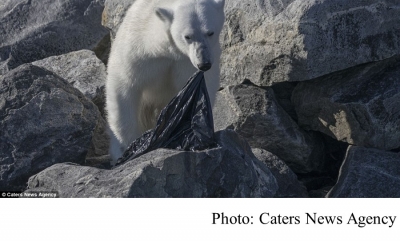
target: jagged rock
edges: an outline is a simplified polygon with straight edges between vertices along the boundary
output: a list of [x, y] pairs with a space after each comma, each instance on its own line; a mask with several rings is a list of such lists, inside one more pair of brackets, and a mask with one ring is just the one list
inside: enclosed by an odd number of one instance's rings
[[300, 129], [298, 126], [276, 101], [273, 90], [270, 87], [262, 88], [246, 82], [235, 86], [229, 86], [218, 92], [215, 105], [213, 110], [214, 114], [214, 122], [216, 130], [233, 129], [246, 139], [252, 147], [259, 148], [269, 151], [276, 155], [284, 161], [291, 167], [293, 171], [302, 173], [314, 171], [320, 171], [323, 167], [323, 145], [321, 140], [313, 133], [308, 133]]
[[221, 62], [221, 81], [224, 86], [240, 83], [244, 79], [248, 79], [259, 85], [271, 85], [278, 82], [309, 80], [333, 72], [361, 64], [384, 59], [400, 53], [400, 1], [367, 0], [361, 1], [337, 0], [333, 1], [327, 0], [263, 0], [259, 1], [247, 0], [231, 0], [226, 2], [225, 10], [226, 16], [226, 23], [222, 36], [223, 50]]
[[93, 101], [98, 107], [100, 111], [104, 116], [105, 94], [106, 66], [96, 56], [91, 50], [81, 50], [80, 51], [72, 52], [64, 55], [54, 56], [41, 60], [33, 62], [32, 64], [48, 70], [58, 75], [69, 82], [72, 85], [83, 93], [87, 97]]
[[104, 0], [61, 0], [57, 1], [49, 0], [6, 0], [2, 0], [0, 7], [0, 75], [24, 63], [28, 63], [51, 56], [82, 49], [93, 49], [108, 32], [101, 24], [101, 16], [104, 6]]
[[118, 29], [120, 24], [121, 24], [126, 12], [131, 5], [136, 1], [134, 0], [106, 0], [105, 2], [105, 6], [102, 17], [102, 25], [106, 27], [110, 30], [112, 41], [115, 37]]
[[308, 197], [307, 190], [299, 181], [295, 173], [280, 159], [275, 155], [267, 151], [253, 147], [252, 151], [256, 158], [264, 163], [269, 169], [277, 180], [278, 186], [279, 188], [277, 192], [277, 197]]
[[186, 152], [164, 149], [158, 149], [131, 160], [111, 170], [101, 169], [70, 164], [57, 164], [30, 178], [28, 184], [28, 192], [38, 190], [48, 190], [57, 191], [61, 197], [274, 197], [280, 194], [278, 183], [274, 176], [268, 168], [254, 156], [247, 142], [233, 131], [228, 130], [215, 133], [219, 147], [208, 150], [193, 152]]
[[338, 140], [359, 146], [370, 147], [387, 150], [391, 150], [400, 147], [400, 55], [395, 57], [382, 61], [359, 66], [322, 77], [315, 80], [301, 83], [295, 88], [292, 98], [298, 117], [300, 126], [304, 128], [322, 132]]
[[327, 197], [355, 197], [360, 198], [369, 197], [380, 198], [387, 197], [400, 198], [400, 156], [396, 153], [369, 148], [350, 146], [347, 151], [346, 157], [340, 171], [338, 182], [327, 195]]
[[26, 182], [30, 176], [56, 163], [65, 162], [83, 163], [100, 113], [95, 105], [80, 92], [71, 86], [67, 82], [51, 72], [29, 64], [25, 64], [9, 72], [0, 78], [0, 190], [21, 190], [26, 186]]

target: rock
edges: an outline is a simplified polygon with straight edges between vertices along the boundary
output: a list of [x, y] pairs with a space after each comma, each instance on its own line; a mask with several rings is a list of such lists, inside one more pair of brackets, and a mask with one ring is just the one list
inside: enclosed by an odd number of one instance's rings
[[276, 155], [284, 161], [297, 173], [302, 173], [314, 171], [320, 171], [323, 167], [323, 146], [322, 142], [317, 135], [303, 131], [298, 126], [276, 101], [272, 88], [262, 88], [246, 82], [235, 86], [230, 86], [218, 92], [215, 104], [213, 111], [214, 115], [215, 130], [232, 129], [245, 138], [252, 147], [264, 149]]
[[108, 61], [111, 49], [111, 37], [110, 33], [103, 38], [93, 50], [98, 58], [106, 65], [108, 64]]
[[107, 30], [101, 24], [101, 16], [104, 6], [104, 0], [61, 0], [57, 1], [49, 0], [6, 0], [5, 3], [0, 4], [0, 75], [24, 63], [28, 63], [51, 56], [58, 55], [82, 49], [93, 49], [106, 34], [107, 36]]
[[109, 154], [109, 142], [110, 140], [108, 134], [108, 128], [107, 123], [101, 115], [97, 120], [96, 126], [93, 132], [93, 135], [91, 143], [87, 153], [86, 160], [90, 158], [95, 159], [99, 157], [102, 157]]
[[273, 90], [277, 101], [280, 106], [284, 109], [286, 113], [288, 113], [291, 118], [297, 122], [298, 118], [297, 119], [297, 114], [294, 107], [293, 103], [291, 102], [292, 94], [297, 84], [298, 83], [285, 82], [281, 82], [283, 83], [279, 83], [272, 86], [271, 87]]
[[359, 1], [337, 0], [333, 1], [325, 0], [286, 0], [282, 1], [272, 0], [253, 1], [249, 0], [230, 0], [225, 3], [226, 23], [222, 35], [223, 50], [221, 62], [221, 82], [223, 86], [240, 83], [244, 79], [249, 79], [257, 85], [272, 85], [279, 82], [309, 80], [330, 73], [368, 62], [381, 60], [400, 53], [400, 1], [367, 0]]
[[110, 169], [113, 167], [111, 163], [112, 161], [112, 160], [109, 154], [105, 155], [92, 157], [87, 157], [85, 161], [85, 166], [96, 167], [96, 168], [105, 169]]
[[102, 61], [98, 59], [93, 51], [87, 50], [81, 50], [62, 55], [49, 57], [32, 63], [34, 65], [48, 70], [56, 74], [69, 82], [73, 86], [79, 90], [97, 106], [103, 117], [97, 118], [97, 123], [93, 135], [92, 142], [89, 148], [88, 153], [86, 158], [93, 158], [102, 156], [108, 154], [109, 144], [109, 140], [107, 132], [107, 124], [104, 118], [105, 114], [104, 110], [105, 104], [105, 92], [106, 68]]
[[370, 147], [387, 150], [391, 150], [400, 147], [400, 55], [389, 59], [356, 67], [319, 78], [312, 81], [300, 83], [294, 90], [292, 98], [299, 120], [299, 125], [305, 129], [319, 131], [324, 133], [338, 140], [359, 146]]
[[341, 197], [364, 198], [368, 197], [379, 198], [390, 197], [395, 198], [400, 198], [400, 157], [398, 154], [370, 148], [350, 146], [347, 151], [346, 157], [340, 171], [338, 182], [330, 191], [327, 195], [327, 197]]
[[57, 191], [61, 197], [274, 197], [280, 194], [278, 184], [274, 176], [268, 168], [254, 156], [246, 141], [234, 132], [228, 130], [216, 133], [216, 138], [220, 147], [208, 150], [193, 152], [185, 152], [174, 150], [160, 149], [150, 152], [110, 170], [101, 169], [70, 164], [57, 164], [30, 178], [28, 184], [29, 192], [37, 190], [48, 190]]
[[307, 190], [298, 180], [296, 175], [283, 161], [273, 154], [267, 151], [253, 147], [252, 151], [256, 158], [264, 163], [269, 169], [277, 180], [278, 186], [279, 188], [277, 192], [277, 197], [308, 197]]
[[105, 2], [105, 6], [102, 17], [102, 25], [106, 27], [110, 30], [111, 34], [111, 39], [113, 40], [115, 38], [117, 30], [122, 22], [126, 12], [131, 5], [136, 1], [134, 0], [106, 0]]
[[69, 85], [66, 81], [46, 70], [29, 64], [25, 64], [9, 72], [0, 78], [0, 190], [23, 190], [29, 177], [56, 163], [69, 162], [83, 163], [98, 119], [100, 114], [96, 106], [80, 92]]
[[54, 56], [41, 60], [33, 62], [32, 64], [48, 70], [58, 75], [69, 82], [72, 85], [83, 93], [87, 97], [93, 101], [98, 107], [101, 113], [104, 115], [105, 95], [106, 67], [96, 56], [91, 50], [81, 50], [58, 56]]

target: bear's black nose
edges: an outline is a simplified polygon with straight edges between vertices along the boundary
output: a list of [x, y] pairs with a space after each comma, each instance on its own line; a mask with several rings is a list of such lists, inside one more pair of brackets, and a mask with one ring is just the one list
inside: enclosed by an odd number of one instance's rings
[[211, 63], [200, 63], [202, 64], [198, 64], [198, 68], [202, 71], [206, 71], [210, 69], [212, 65]]

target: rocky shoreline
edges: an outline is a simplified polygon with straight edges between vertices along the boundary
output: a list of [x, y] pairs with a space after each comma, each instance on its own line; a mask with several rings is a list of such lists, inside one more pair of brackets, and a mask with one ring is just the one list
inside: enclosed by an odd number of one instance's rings
[[47, 0], [5, 0], [0, 6], [0, 190], [29, 192], [42, 191], [57, 191], [61, 197], [400, 197], [400, 33], [400, 3], [375, 0], [360, 1], [330, 0], [246, 1], [228, 0], [225, 8], [226, 20], [222, 36], [221, 86], [213, 111], [218, 148], [197, 152], [185, 152], [163, 149], [156, 150], [112, 169], [108, 155], [108, 141], [104, 107], [104, 89], [107, 59], [111, 43], [126, 10], [134, 0], [64, 0], [55, 2]]

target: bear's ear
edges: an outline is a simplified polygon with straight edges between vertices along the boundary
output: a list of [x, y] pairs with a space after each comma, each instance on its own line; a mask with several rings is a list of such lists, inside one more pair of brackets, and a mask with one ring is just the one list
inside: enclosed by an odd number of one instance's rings
[[156, 15], [164, 22], [169, 25], [172, 24], [173, 18], [173, 11], [168, 9], [162, 8], [156, 8], [155, 11]]
[[218, 7], [223, 8], [224, 8], [225, 2], [225, 0], [215, 0], [216, 4], [217, 2]]

